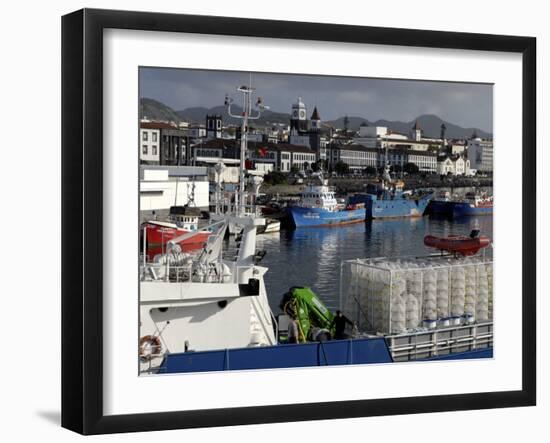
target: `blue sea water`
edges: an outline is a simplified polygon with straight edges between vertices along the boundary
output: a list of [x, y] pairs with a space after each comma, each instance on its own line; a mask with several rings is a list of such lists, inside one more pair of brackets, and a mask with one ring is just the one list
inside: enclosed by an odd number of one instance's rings
[[265, 281], [271, 308], [276, 312], [280, 312], [278, 305], [283, 294], [292, 286], [309, 286], [317, 293], [330, 309], [337, 309], [339, 301], [340, 275], [340, 265], [342, 260], [371, 257], [390, 257], [414, 255], [425, 255], [435, 251], [424, 246], [423, 239], [425, 235], [443, 236], [457, 234], [469, 234], [472, 229], [477, 228], [492, 239], [493, 217], [489, 215], [466, 217], [462, 219], [449, 220], [426, 217], [412, 219], [374, 220], [370, 222], [338, 227], [319, 227], [305, 228], [258, 236], [257, 247], [268, 251], [261, 264], [269, 268]]

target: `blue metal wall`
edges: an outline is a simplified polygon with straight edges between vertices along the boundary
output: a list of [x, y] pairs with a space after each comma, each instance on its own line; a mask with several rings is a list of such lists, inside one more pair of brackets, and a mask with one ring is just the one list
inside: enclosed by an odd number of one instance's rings
[[368, 339], [340, 340], [321, 343], [293, 344], [262, 347], [168, 354], [165, 358], [158, 373], [176, 373], [232, 370], [306, 367], [335, 365], [382, 363], [390, 363], [392, 360], [384, 338], [370, 338]]

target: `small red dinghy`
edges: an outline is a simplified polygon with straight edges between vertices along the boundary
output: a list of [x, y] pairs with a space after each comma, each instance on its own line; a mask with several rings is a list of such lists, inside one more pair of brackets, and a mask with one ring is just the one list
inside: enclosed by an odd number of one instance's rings
[[488, 236], [479, 235], [479, 230], [473, 230], [470, 236], [458, 235], [454, 235], [446, 237], [439, 237], [428, 235], [424, 237], [424, 244], [429, 247], [448, 252], [465, 256], [471, 256], [476, 254], [481, 249], [486, 247], [490, 244], [490, 240]]

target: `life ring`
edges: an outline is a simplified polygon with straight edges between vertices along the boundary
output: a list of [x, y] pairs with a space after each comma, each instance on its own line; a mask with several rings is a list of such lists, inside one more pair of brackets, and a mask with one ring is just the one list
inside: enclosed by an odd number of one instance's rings
[[318, 205], [321, 203], [319, 199], [317, 199], [316, 202], [317, 206]]
[[139, 344], [139, 354], [140, 358], [147, 361], [160, 354], [162, 349], [162, 345], [159, 336], [147, 335], [142, 337], [141, 338]]

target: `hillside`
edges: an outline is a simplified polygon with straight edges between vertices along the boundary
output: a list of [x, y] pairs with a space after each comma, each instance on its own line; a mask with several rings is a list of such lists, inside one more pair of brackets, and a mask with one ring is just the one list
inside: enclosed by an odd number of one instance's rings
[[[407, 134], [414, 125], [417, 119], [422, 129], [424, 136], [436, 138], [440, 136], [440, 132], [441, 124], [445, 124], [446, 128], [446, 138], [461, 138], [470, 137], [475, 130], [481, 138], [489, 138], [493, 135], [477, 128], [465, 128], [444, 120], [435, 115], [422, 115], [410, 121], [406, 122], [382, 119], [374, 121], [370, 121], [361, 117], [352, 116], [348, 116], [348, 128], [351, 130], [358, 130], [361, 124], [365, 123], [371, 126], [383, 126], [400, 133]], [[340, 128], [344, 128], [344, 116], [336, 120], [325, 122], [325, 124]]]
[[150, 120], [165, 121], [172, 121], [177, 122], [181, 121], [180, 116], [171, 108], [156, 100], [149, 98], [140, 98], [140, 105], [139, 114], [140, 118], [146, 118]]
[[[211, 108], [195, 107], [187, 108], [176, 112], [181, 119], [195, 123], [204, 123], [207, 114], [215, 114], [222, 115], [223, 121], [227, 124], [240, 124], [240, 120], [234, 118], [229, 116], [224, 105]], [[265, 110], [259, 119], [254, 121], [253, 125], [260, 126], [269, 126], [275, 124], [288, 124], [291, 114], [274, 112], [269, 110]], [[235, 106], [233, 109], [233, 113], [240, 113], [242, 108]]]
[[[442, 119], [435, 115], [425, 114], [407, 122], [381, 119], [376, 121], [370, 121], [360, 116], [348, 116], [348, 128], [352, 130], [358, 130], [361, 124], [365, 123], [371, 126], [384, 126], [394, 131], [407, 134], [417, 119], [422, 129], [425, 137], [439, 138], [441, 124], [445, 124], [447, 138], [466, 138], [471, 136], [475, 130], [480, 137], [489, 138], [493, 135], [477, 128], [465, 128]], [[210, 108], [204, 107], [190, 107], [182, 110], [176, 111], [160, 102], [150, 98], [141, 98], [140, 103], [140, 118], [146, 117], [151, 120], [182, 121], [187, 121], [193, 124], [205, 124], [206, 114], [220, 114], [225, 124], [239, 125], [241, 121], [229, 116], [224, 106], [218, 106]], [[285, 125], [289, 124], [291, 114], [265, 110], [259, 119], [254, 121], [250, 126], [269, 126], [281, 124]], [[338, 128], [344, 128], [344, 116], [335, 120], [324, 122], [324, 124]], [[234, 112], [239, 113], [241, 108], [235, 107]]]

